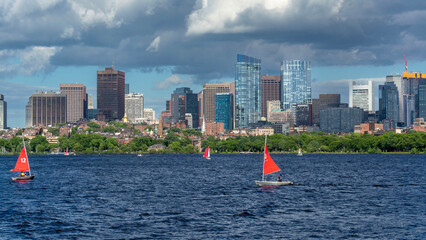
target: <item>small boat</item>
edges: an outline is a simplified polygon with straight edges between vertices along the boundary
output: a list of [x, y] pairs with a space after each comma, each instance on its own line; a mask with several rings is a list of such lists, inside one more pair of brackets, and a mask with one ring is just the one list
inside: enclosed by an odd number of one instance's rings
[[210, 150], [208, 146], [203, 155], [203, 157], [207, 160], [211, 160], [210, 154]]
[[141, 154], [136, 155], [139, 157], [143, 157], [143, 155]]
[[64, 154], [65, 156], [69, 156], [70, 154], [68, 152], [68, 147], [66, 151]]
[[[13, 182], [14, 181], [25, 180], [29, 180], [34, 179], [34, 175], [32, 174], [31, 174], [28, 157], [26, 151], [25, 143], [23, 139], [24, 146], [18, 158], [14, 169], [11, 169], [11, 171], [20, 171], [21, 173], [20, 175], [16, 177], [12, 177]], [[28, 175], [27, 173], [28, 171]]]
[[266, 181], [265, 179], [265, 175], [266, 175], [277, 172], [281, 170], [275, 163], [272, 159], [268, 152], [266, 143], [267, 135], [265, 138], [264, 157], [263, 170], [262, 179], [261, 181], [257, 180], [254, 182], [259, 186], [272, 186], [289, 185], [293, 185], [293, 182], [289, 181], [277, 181], [279, 180], [273, 181]]
[[297, 156], [303, 156], [301, 149], [299, 148]]

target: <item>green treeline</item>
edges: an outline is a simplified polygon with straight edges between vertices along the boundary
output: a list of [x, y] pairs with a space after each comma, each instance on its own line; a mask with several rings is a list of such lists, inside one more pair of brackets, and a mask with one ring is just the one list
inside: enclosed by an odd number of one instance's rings
[[[305, 133], [298, 135], [289, 135], [275, 134], [268, 137], [267, 145], [270, 152], [296, 152], [300, 147], [304, 152], [315, 153], [325, 152], [362, 153], [403, 152], [417, 153], [426, 152], [426, 133], [413, 131], [405, 134], [386, 133], [380, 136], [364, 135], [354, 133], [341, 136], [319, 132]], [[80, 154], [94, 154], [103, 153], [108, 154], [153, 153], [185, 153], [189, 154], [199, 152], [197, 147], [193, 146], [193, 142], [190, 137], [193, 136], [199, 138], [202, 134], [198, 131], [191, 129], [181, 131], [173, 128], [168, 131], [167, 136], [163, 139], [156, 140], [149, 137], [139, 137], [135, 138], [127, 144], [121, 143], [115, 138], [109, 138], [94, 134], [81, 133], [73, 132], [70, 137], [62, 136], [58, 138], [58, 144], [49, 144], [44, 136], [38, 135], [30, 141], [25, 139], [28, 152], [43, 154], [53, 152], [65, 152], [66, 150]], [[254, 136], [232, 137], [225, 140], [220, 140], [212, 136], [210, 136], [201, 142], [201, 148], [205, 149], [208, 145], [213, 152], [224, 153], [253, 152], [262, 152], [265, 138], [265, 136]], [[14, 137], [9, 140], [4, 139], [0, 139], [0, 152], [5, 153], [18, 153], [22, 147], [22, 139], [19, 137]], [[148, 151], [148, 148], [155, 144], [163, 144], [167, 149], [158, 151], [152, 150]]]

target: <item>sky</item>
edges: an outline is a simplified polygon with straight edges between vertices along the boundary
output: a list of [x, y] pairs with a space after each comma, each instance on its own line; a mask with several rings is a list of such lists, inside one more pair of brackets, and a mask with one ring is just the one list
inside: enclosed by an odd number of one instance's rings
[[59, 83], [83, 83], [96, 101], [96, 72], [114, 64], [115, 68], [126, 73], [126, 82], [130, 84], [130, 91], [144, 94], [146, 107], [153, 107], [157, 116], [165, 109], [165, 102], [175, 88], [186, 86], [198, 93], [204, 83], [234, 81], [234, 71], [237, 53], [262, 59], [262, 74], [279, 75], [281, 60], [310, 60], [312, 64], [312, 94], [315, 99], [321, 93], [340, 93], [343, 102], [348, 102], [348, 82], [373, 80], [376, 86], [384, 81], [386, 75], [404, 72], [404, 52], [407, 59], [409, 71], [424, 72], [426, 41], [426, 1], [420, 0], [405, 1], [393, 0], [227, 0], [1, 0], [0, 5], [0, 92], [8, 103], [8, 127], [25, 127], [25, 106], [31, 94], [38, 90], [49, 91], [59, 91]]

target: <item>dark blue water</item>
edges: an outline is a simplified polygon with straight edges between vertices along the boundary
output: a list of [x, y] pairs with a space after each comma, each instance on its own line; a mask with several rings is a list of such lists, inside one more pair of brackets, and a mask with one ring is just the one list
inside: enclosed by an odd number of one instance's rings
[[294, 181], [296, 185], [271, 188], [258, 188], [253, 181], [261, 178], [262, 155], [212, 155], [212, 161], [206, 161], [199, 155], [152, 155], [144, 156], [29, 156], [35, 180], [23, 183], [13, 182], [9, 180], [15, 173], [9, 171], [15, 164], [16, 156], [0, 156], [0, 239], [173, 239], [177, 238], [204, 239], [212, 238], [219, 239], [275, 239], [279, 238], [294, 239], [324, 238], [329, 239], [358, 239], [362, 238], [401, 239], [426, 239], [426, 157], [419, 155], [307, 155], [301, 157], [290, 155], [272, 155], [275, 161], [283, 170], [286, 180]]

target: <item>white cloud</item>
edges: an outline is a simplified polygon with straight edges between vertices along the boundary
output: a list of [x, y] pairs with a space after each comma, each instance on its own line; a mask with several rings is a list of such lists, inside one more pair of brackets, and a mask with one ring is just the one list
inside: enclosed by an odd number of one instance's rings
[[160, 36], [157, 36], [146, 49], [147, 52], [157, 52], [159, 49], [160, 40]]
[[184, 84], [191, 84], [193, 80], [189, 78], [190, 79], [182, 79], [176, 74], [174, 74], [172, 75], [161, 82], [158, 82], [155, 87], [157, 89], [166, 89], [173, 85]]
[[61, 47], [32, 46], [21, 50], [6, 50], [0, 51], [0, 65], [3, 67], [0, 67], [0, 75], [14, 75], [18, 73], [28, 75], [32, 75], [36, 73], [48, 70], [50, 66], [50, 59], [63, 48]]
[[[303, 3], [298, 0], [266, 0], [262, 1], [256, 0], [234, 1], [224, 0], [199, 0], [196, 5], [197, 8], [189, 15], [187, 23], [187, 35], [195, 35], [209, 33], [242, 33], [251, 32], [262, 29], [265, 25], [265, 21], [275, 24], [280, 24], [285, 25], [288, 19], [296, 16], [299, 22], [304, 21], [308, 21], [315, 23], [321, 19], [336, 15], [339, 11], [342, 4], [343, 0], [327, 0], [323, 1], [315, 0], [309, 0]], [[302, 16], [305, 10], [309, 10], [314, 10], [312, 15], [308, 16]], [[300, 26], [289, 26], [295, 28]]]

